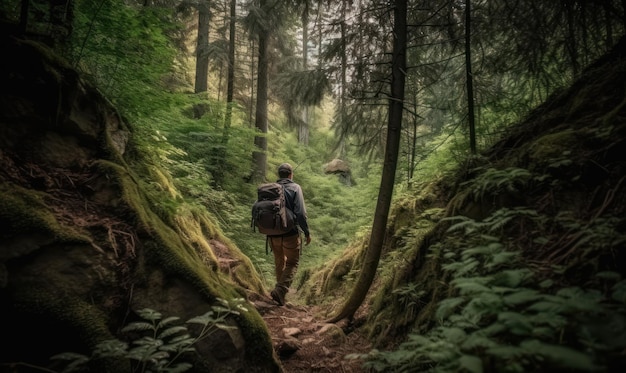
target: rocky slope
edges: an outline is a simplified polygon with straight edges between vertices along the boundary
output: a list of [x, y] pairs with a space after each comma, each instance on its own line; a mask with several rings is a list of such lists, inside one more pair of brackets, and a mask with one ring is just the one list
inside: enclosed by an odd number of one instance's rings
[[[0, 327], [5, 345], [0, 351], [0, 370], [15, 372], [34, 371], [33, 366], [60, 369], [62, 364], [49, 358], [55, 354], [73, 352], [89, 355], [102, 341], [115, 338], [134, 342], [143, 335], [136, 330], [126, 332], [121, 329], [130, 323], [146, 320], [167, 321], [160, 328], [179, 324], [168, 317], [176, 317], [194, 336], [204, 324], [209, 332], [202, 340], [194, 342], [195, 352], [186, 352], [184, 360], [194, 364], [190, 372], [251, 371], [271, 372], [280, 370], [267, 328], [256, 309], [244, 300], [249, 292], [263, 293], [261, 283], [249, 260], [224, 237], [203, 210], [183, 206], [173, 214], [160, 211], [145, 193], [142, 184], [129, 165], [137, 155], [131, 140], [132, 132], [111, 105], [70, 67], [41, 44], [14, 38], [3, 28], [0, 44], [5, 56], [0, 78], [0, 232]], [[134, 369], [126, 358], [93, 359], [90, 372], [122, 372]], [[169, 360], [147, 348], [142, 362], [149, 364]], [[193, 324], [182, 323], [196, 316], [203, 316]], [[165, 336], [161, 342], [176, 344]]]

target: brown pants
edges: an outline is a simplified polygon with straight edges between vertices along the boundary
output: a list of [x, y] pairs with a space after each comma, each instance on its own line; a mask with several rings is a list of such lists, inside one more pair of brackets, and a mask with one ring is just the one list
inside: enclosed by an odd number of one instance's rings
[[282, 237], [269, 237], [269, 243], [274, 256], [275, 266], [275, 270], [277, 285], [288, 289], [294, 278], [299, 263], [300, 249], [300, 235], [292, 235], [294, 236]]

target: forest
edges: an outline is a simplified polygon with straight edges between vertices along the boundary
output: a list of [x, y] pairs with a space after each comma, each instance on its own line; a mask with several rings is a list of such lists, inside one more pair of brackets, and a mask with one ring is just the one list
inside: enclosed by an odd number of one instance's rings
[[[8, 372], [133, 371], [205, 371], [494, 372], [620, 372], [626, 365], [626, 307], [624, 149], [626, 138], [626, 2], [622, 0], [394, 0], [390, 1], [228, 0], [3, 0], [0, 10], [6, 64], [1, 83], [0, 157], [1, 295], [8, 334], [16, 343], [0, 355], [0, 367]], [[294, 180], [303, 187], [313, 243], [304, 248], [288, 303], [281, 312], [266, 294], [274, 284], [274, 258], [266, 253], [266, 237], [252, 229], [250, 211], [259, 184], [277, 179], [277, 167], [286, 161], [294, 166]], [[85, 357], [109, 338], [120, 338], [141, 316], [165, 323], [158, 311], [189, 318], [207, 311], [214, 310], [193, 322], [205, 326], [191, 343], [197, 356], [187, 359], [158, 346], [142, 359], [130, 354]], [[344, 342], [323, 365], [320, 350], [297, 343], [293, 357], [281, 354], [271, 318], [296, 311], [300, 324], [311, 313], [318, 325], [339, 324], [343, 338], [359, 335], [358, 349]], [[88, 281], [75, 290], [62, 275], [85, 265]], [[63, 368], [49, 357], [76, 350], [86, 355], [62, 355], [69, 363]], [[74, 265], [45, 259], [61, 249]], [[60, 334], [71, 329], [75, 339], [54, 345]], [[223, 357], [217, 351], [225, 339], [230, 341]], [[82, 253], [89, 246], [99, 260]], [[32, 276], [45, 267], [40, 283]], [[32, 333], [43, 336], [36, 342], [25, 336]], [[50, 281], [63, 281], [50, 291]]]

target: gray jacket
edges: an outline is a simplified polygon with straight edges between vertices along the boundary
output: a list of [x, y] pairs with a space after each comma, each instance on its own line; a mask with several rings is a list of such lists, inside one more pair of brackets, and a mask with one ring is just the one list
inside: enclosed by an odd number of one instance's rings
[[[293, 212], [296, 218], [296, 222], [306, 237], [310, 235], [307, 219], [306, 207], [301, 186], [288, 178], [282, 178], [277, 180], [277, 182], [283, 185], [285, 189], [287, 208]], [[283, 235], [284, 236], [289, 236], [298, 234], [297, 226], [294, 230]]]

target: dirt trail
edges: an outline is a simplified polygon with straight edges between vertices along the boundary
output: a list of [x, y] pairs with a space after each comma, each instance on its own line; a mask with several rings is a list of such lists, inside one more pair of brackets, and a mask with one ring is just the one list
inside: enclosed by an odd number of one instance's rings
[[294, 304], [288, 301], [285, 306], [278, 306], [269, 298], [261, 298], [254, 301], [255, 306], [265, 321], [270, 331], [274, 348], [280, 358], [285, 373], [306, 372], [363, 372], [360, 361], [356, 359], [345, 359], [346, 355], [353, 353], [367, 353], [372, 349], [371, 345], [363, 335], [359, 334], [359, 330], [350, 330], [346, 327], [341, 327], [337, 324], [327, 324], [321, 316], [319, 308], [315, 306], [305, 306]]

